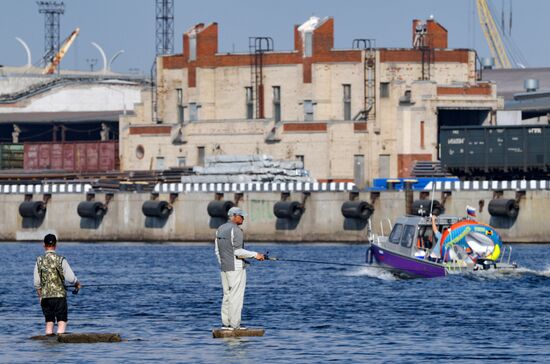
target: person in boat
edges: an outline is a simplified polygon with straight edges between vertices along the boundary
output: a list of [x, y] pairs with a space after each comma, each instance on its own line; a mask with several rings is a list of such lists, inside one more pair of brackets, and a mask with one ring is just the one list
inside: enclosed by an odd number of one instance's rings
[[218, 228], [215, 239], [215, 252], [221, 271], [221, 277], [223, 292], [223, 297], [221, 310], [222, 324], [222, 329], [228, 330], [245, 329], [241, 325], [241, 314], [243, 306], [246, 283], [246, 271], [245, 269], [248, 264], [245, 259], [250, 258], [254, 258], [261, 261], [265, 259], [264, 254], [244, 249], [243, 233], [240, 226], [242, 225], [247, 214], [243, 210], [238, 207], [232, 207], [228, 212], [229, 221]]
[[466, 254], [467, 254], [470, 261], [474, 264], [476, 264], [478, 259], [481, 257], [476, 253], [473, 250], [470, 246], [467, 246], [465, 250]]
[[428, 250], [432, 248], [433, 246], [433, 242], [432, 231], [426, 227], [422, 227], [419, 232], [417, 241], [416, 246], [419, 249], [424, 250]]
[[54, 234], [47, 234], [44, 238], [44, 245], [45, 253], [37, 258], [34, 268], [34, 286], [37, 292], [44, 317], [46, 322], [45, 335], [53, 335], [54, 325], [57, 320], [57, 334], [63, 334], [66, 330], [68, 319], [68, 309], [65, 284], [74, 285], [76, 290], [80, 289], [81, 285], [70, 266], [67, 260], [62, 256], [56, 253], [57, 239]]
[[440, 254], [441, 248], [440, 246], [441, 242], [441, 237], [442, 235], [437, 226], [436, 221], [436, 217], [435, 215], [431, 215], [431, 220], [433, 233], [435, 238], [435, 244], [430, 254], [429, 258], [436, 261], [441, 258]]

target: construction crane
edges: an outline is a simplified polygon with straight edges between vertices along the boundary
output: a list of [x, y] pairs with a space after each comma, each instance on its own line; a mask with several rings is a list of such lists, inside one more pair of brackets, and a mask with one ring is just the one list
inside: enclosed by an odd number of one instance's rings
[[476, 0], [479, 21], [489, 47], [491, 55], [495, 60], [496, 68], [525, 68], [527, 65], [527, 61], [511, 37], [511, 27], [512, 21], [511, 0], [510, 1], [510, 19], [508, 33], [506, 30], [504, 19], [504, 8], [503, 10], [500, 25], [495, 21], [495, 17], [492, 15], [497, 13], [489, 0]]
[[477, 9], [480, 23], [486, 39], [488, 43], [491, 55], [495, 60], [497, 68], [512, 68], [511, 63], [507, 54], [499, 32], [486, 0], [476, 0], [477, 4]]
[[42, 73], [45, 74], [52, 74], [56, 72], [57, 67], [78, 35], [80, 30], [76, 28], [63, 43], [58, 52], [53, 56], [51, 60], [44, 69]]

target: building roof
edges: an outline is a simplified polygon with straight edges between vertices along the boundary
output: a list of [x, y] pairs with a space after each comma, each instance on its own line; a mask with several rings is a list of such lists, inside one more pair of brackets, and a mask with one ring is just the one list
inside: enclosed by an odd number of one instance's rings
[[[0, 124], [21, 123], [34, 123], [39, 122], [43, 123], [54, 122], [58, 123], [63, 122], [63, 123], [97, 121], [119, 121], [119, 116], [124, 114], [124, 110], [114, 110], [112, 111], [90, 111], [68, 112], [35, 112], [13, 113], [0, 113]], [[127, 116], [133, 114], [133, 112], [126, 111]]]
[[528, 79], [535, 79], [539, 81], [539, 91], [550, 91], [550, 68], [528, 68], [524, 69], [502, 69], [482, 70], [482, 79], [485, 81], [494, 81], [497, 85], [497, 92], [498, 96], [502, 96], [506, 101], [514, 99], [514, 94], [525, 92], [524, 85], [524, 81]]
[[[497, 95], [503, 97], [505, 101], [505, 110], [520, 110], [524, 112], [529, 112], [537, 114], [542, 114], [550, 112], [550, 68], [528, 68], [524, 69], [505, 69], [483, 70], [482, 76], [483, 80], [496, 82], [497, 86]], [[538, 80], [539, 84], [539, 90], [527, 93], [524, 87], [524, 80], [533, 79]]]

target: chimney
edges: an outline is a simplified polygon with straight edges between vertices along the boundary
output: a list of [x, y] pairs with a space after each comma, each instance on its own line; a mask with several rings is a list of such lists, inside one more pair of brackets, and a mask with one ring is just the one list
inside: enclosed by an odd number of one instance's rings
[[295, 28], [294, 32], [295, 38], [294, 44], [296, 50], [301, 51], [304, 57], [311, 57], [315, 54], [329, 53], [334, 48], [334, 19], [329, 17], [322, 19], [312, 16], [306, 22]]
[[432, 48], [441, 48], [443, 49], [448, 48], [448, 31], [431, 17], [426, 22], [416, 19], [412, 20], [412, 32], [413, 48], [427, 47]]
[[444, 49], [448, 48], [448, 31], [440, 24], [433, 19], [429, 19], [426, 23], [427, 30], [429, 42], [429, 48], [439, 48]]
[[206, 26], [202, 23], [199, 23], [184, 33], [183, 40], [183, 57], [189, 61], [195, 61], [199, 58], [213, 56], [218, 52], [218, 27], [217, 23], [212, 23]]

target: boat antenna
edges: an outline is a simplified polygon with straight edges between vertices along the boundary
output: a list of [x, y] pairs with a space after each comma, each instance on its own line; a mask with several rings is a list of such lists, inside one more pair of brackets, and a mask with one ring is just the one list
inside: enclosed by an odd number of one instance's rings
[[432, 215], [433, 207], [435, 191], [435, 182], [436, 181], [432, 180], [432, 186], [431, 201], [430, 214], [430, 218]]

